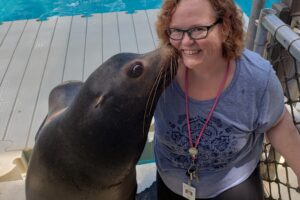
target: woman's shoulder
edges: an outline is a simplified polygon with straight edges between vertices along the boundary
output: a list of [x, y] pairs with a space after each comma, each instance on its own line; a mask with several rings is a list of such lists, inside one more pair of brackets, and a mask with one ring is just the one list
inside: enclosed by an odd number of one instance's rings
[[237, 65], [236, 82], [235, 86], [239, 87], [252, 88], [251, 91], [253, 91], [259, 95], [263, 95], [267, 86], [270, 82], [276, 81], [276, 75], [274, 70], [272, 66], [269, 61], [263, 58], [258, 54], [252, 51], [245, 49], [239, 59], [237, 59]]
[[270, 62], [262, 57], [257, 53], [249, 50], [245, 48], [241, 56], [238, 60], [237, 62], [240, 67], [241, 72], [253, 80], [261, 79], [265, 80], [267, 79], [265, 78], [270, 76], [271, 72], [275, 72]]
[[263, 58], [262, 56], [255, 52], [251, 51], [245, 48], [240, 58], [239, 59], [242, 65], [249, 68], [249, 70], [258, 71], [269, 73], [272, 68], [272, 66], [269, 61]]

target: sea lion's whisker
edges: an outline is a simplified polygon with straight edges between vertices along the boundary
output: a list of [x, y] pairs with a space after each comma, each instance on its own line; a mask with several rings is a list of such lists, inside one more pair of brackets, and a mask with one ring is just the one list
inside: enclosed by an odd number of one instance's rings
[[159, 88], [159, 83], [163, 72], [165, 71], [161, 68], [161, 69], [158, 74], [153, 85], [152, 86], [150, 90], [146, 104], [145, 113], [144, 112], [143, 127], [143, 135], [146, 133], [144, 133], [146, 121], [146, 117], [148, 114], [149, 111], [150, 113], [153, 106], [153, 103], [155, 99], [155, 95], [157, 91], [158, 86]]
[[[154, 93], [153, 91], [149, 92], [152, 93], [153, 92], [154, 94], [149, 96], [149, 101], [150, 99], [150, 97], [153, 96], [152, 101], [150, 105], [149, 112], [152, 109], [155, 95], [158, 87], [159, 87], [159, 83], [163, 76], [163, 82], [162, 80], [163, 88], [167, 88], [166, 87], [171, 80], [173, 80], [177, 70], [177, 59], [176, 55], [173, 55], [168, 58], [170, 59], [165, 60], [165, 62], [161, 65], [159, 74], [158, 75], [153, 87], [155, 89]], [[147, 109], [148, 105], [148, 103], [146, 107]], [[169, 77], [168, 75], [169, 73]], [[162, 95], [164, 95], [163, 93]], [[166, 62], [167, 61], [169, 62]]]
[[173, 55], [170, 60], [171, 60], [170, 65], [170, 74], [171, 78], [170, 76], [171, 80], [173, 80], [173, 76], [175, 75], [175, 71], [173, 70], [175, 70], [173, 64]]
[[149, 113], [147, 112], [151, 112], [153, 105], [154, 100], [155, 102], [156, 91], [157, 93], [157, 88], [159, 87], [161, 78], [164, 72], [164, 69], [162, 68], [160, 68], [160, 70], [153, 84], [149, 93], [147, 101], [146, 106], [144, 117], [144, 124], [145, 122], [146, 117]]

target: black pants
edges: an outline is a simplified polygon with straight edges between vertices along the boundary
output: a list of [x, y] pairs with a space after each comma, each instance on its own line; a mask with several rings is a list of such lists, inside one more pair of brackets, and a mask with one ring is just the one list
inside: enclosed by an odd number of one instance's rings
[[[260, 179], [259, 167], [257, 167], [248, 179], [236, 186], [225, 191], [216, 197], [207, 199], [208, 200], [242, 200], [240, 199], [247, 200], [263, 200], [263, 190], [261, 178]], [[157, 175], [157, 194], [158, 200], [185, 200], [185, 198], [171, 191], [164, 183], [159, 174], [158, 172]]]

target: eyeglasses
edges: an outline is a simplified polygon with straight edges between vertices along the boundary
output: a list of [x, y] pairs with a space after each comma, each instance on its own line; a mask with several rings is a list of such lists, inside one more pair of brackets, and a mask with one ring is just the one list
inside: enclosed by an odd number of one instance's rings
[[222, 22], [221, 18], [220, 20], [219, 18], [217, 21], [212, 24], [208, 26], [199, 26], [191, 28], [186, 30], [174, 28], [168, 28], [167, 31], [168, 36], [173, 40], [182, 40], [184, 36], [184, 33], [187, 33], [190, 38], [196, 40], [202, 39], [206, 38], [210, 29], [217, 24]]

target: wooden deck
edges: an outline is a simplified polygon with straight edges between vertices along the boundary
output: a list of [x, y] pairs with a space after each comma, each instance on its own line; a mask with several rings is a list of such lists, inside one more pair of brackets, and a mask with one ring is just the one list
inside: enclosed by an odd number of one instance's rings
[[91, 73], [96, 68], [104, 61], [113, 55], [119, 52], [133, 52], [142, 53], [150, 51], [157, 47], [158, 41], [155, 31], [154, 26], [158, 10], [143, 10], [133, 14], [129, 14], [122, 12], [95, 14], [90, 17], [75, 16], [71, 17], [52, 17], [45, 21], [29, 20], [6, 22], [0, 25], [0, 152], [18, 151], [25, 148], [32, 147], [34, 143], [34, 137], [39, 127], [47, 112], [48, 100], [48, 96], [51, 89], [63, 81], [70, 80], [85, 80]]
[[[65, 80], [84, 80], [104, 61], [114, 54], [121, 52], [131, 52], [142, 53], [150, 51], [156, 48], [158, 43], [154, 27], [158, 10], [145, 10], [130, 14], [123, 12], [96, 14], [90, 17], [75, 16], [50, 18], [46, 21], [26, 20], [7, 22], [0, 25], [0, 199], [12, 200], [16, 199], [25, 200], [24, 181], [26, 174], [26, 167], [22, 161], [22, 148], [33, 148], [35, 135], [48, 111], [48, 96], [52, 88]], [[140, 169], [138, 169], [139, 191], [150, 184], [143, 177]], [[155, 178], [155, 172], [152, 168], [146, 172], [154, 174], [150, 176]]]

